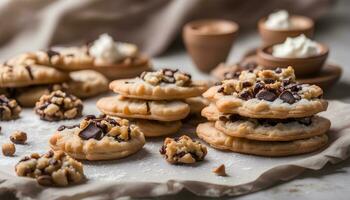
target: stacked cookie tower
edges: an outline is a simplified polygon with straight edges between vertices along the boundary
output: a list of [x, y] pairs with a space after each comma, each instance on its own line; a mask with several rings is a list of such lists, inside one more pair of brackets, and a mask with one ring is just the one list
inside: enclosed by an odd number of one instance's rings
[[209, 89], [202, 95], [212, 103], [202, 110], [202, 115], [207, 118], [210, 122], [200, 124], [197, 128], [197, 135], [214, 147], [220, 149], [230, 150], [235, 152], [265, 156], [285, 156], [306, 153], [314, 151], [324, 146], [328, 140], [326, 133], [330, 127], [330, 121], [316, 114], [327, 109], [328, 102], [322, 99], [323, 92], [321, 88], [315, 85], [300, 84], [295, 81], [294, 71], [292, 67], [273, 70], [262, 70], [258, 69], [242, 71], [236, 79], [231, 79], [225, 80]]
[[190, 75], [176, 70], [166, 69], [162, 69], [154, 72], [143, 72], [140, 76], [133, 79], [126, 79], [116, 80], [110, 83], [110, 88], [118, 95], [101, 99], [97, 102], [97, 106], [102, 113], [112, 116], [127, 118], [137, 125], [147, 137], [151, 137], [167, 135], [177, 132], [181, 127], [181, 119], [183, 119], [190, 113], [190, 108], [188, 104], [183, 101], [187, 98], [199, 96], [208, 88], [206, 82], [194, 81], [193, 82]]

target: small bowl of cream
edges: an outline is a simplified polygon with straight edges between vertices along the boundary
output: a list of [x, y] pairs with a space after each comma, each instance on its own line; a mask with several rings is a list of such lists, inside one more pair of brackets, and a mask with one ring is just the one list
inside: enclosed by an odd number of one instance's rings
[[303, 34], [309, 38], [312, 38], [314, 31], [314, 21], [308, 17], [296, 15], [290, 15], [286, 10], [282, 10], [272, 13], [268, 16], [259, 20], [258, 27], [259, 33], [263, 41], [264, 45], [270, 45], [280, 43], [284, 41], [288, 37], [295, 37]]
[[293, 66], [297, 76], [307, 76], [319, 72], [322, 68], [328, 56], [329, 48], [325, 45], [314, 41], [302, 34], [296, 37], [289, 37], [282, 43], [273, 45], [269, 45], [262, 48], [258, 49], [257, 54], [257, 63], [268, 68], [273, 69], [279, 67], [284, 67]]

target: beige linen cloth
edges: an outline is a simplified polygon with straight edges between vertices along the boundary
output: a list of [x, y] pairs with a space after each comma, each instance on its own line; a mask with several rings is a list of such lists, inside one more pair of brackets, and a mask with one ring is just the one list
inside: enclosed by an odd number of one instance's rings
[[234, 20], [239, 23], [242, 29], [255, 28], [258, 19], [277, 9], [286, 9], [295, 14], [302, 14], [316, 19], [327, 12], [335, 0], [247, 0], [130, 0], [0, 0], [0, 59], [4, 60], [16, 54], [31, 50], [43, 49], [55, 45], [83, 44], [96, 38], [99, 34], [107, 32], [118, 40], [132, 42], [140, 46], [143, 51], [151, 56], [160, 54], [166, 50], [174, 39], [180, 35], [183, 24], [191, 20], [202, 18], [221, 18]]
[[[230, 184], [224, 180], [233, 180], [240, 177], [222, 177], [222, 179], [209, 179], [206, 181], [198, 181], [182, 179], [172, 179], [162, 182], [146, 182], [125, 182], [132, 177], [135, 172], [132, 168], [143, 162], [151, 154], [156, 155], [151, 159], [151, 163], [158, 162], [156, 166], [168, 170], [173, 170], [180, 175], [183, 170], [188, 170], [188, 173], [196, 173], [199, 169], [204, 171], [198, 173], [198, 179], [211, 173], [207, 164], [211, 164], [208, 157], [204, 163], [194, 168], [189, 166], [175, 167], [168, 164], [160, 157], [158, 152], [153, 150], [144, 155], [140, 152], [138, 157], [136, 157], [118, 162], [112, 162], [102, 163], [103, 167], [113, 166], [109, 169], [117, 171], [108, 176], [118, 176], [118, 169], [123, 167], [121, 163], [127, 164], [128, 175], [123, 177], [121, 181], [105, 181], [97, 179], [89, 180], [85, 183], [76, 186], [63, 188], [45, 187], [39, 186], [36, 181], [28, 178], [22, 178], [14, 176], [14, 170], [13, 166], [5, 166], [3, 160], [0, 164], [0, 193], [7, 191], [13, 193], [19, 198], [38, 199], [63, 199], [67, 200], [74, 199], [108, 199], [125, 196], [138, 197], [152, 197], [169, 194], [174, 194], [186, 189], [198, 195], [215, 197], [222, 196], [232, 196], [250, 193], [263, 189], [283, 181], [287, 181], [299, 175], [306, 170], [320, 170], [328, 163], [337, 163], [348, 158], [349, 154], [350, 140], [350, 105], [335, 101], [331, 101], [329, 105], [329, 109], [320, 115], [330, 118], [332, 125], [329, 132], [330, 140], [329, 146], [318, 152], [300, 156], [276, 158], [271, 158], [257, 157], [219, 151], [215, 152], [212, 148], [209, 148], [208, 156], [220, 157], [227, 160], [232, 160], [233, 164], [230, 168], [234, 171], [238, 171], [239, 162], [239, 158], [254, 159], [255, 166], [247, 166], [255, 170], [267, 160], [273, 160], [270, 165], [265, 167], [262, 173], [250, 178], [247, 182], [236, 184]], [[137, 180], [145, 179], [153, 172], [141, 173], [141, 177], [133, 177]], [[28, 115], [23, 117], [31, 117], [32, 113], [28, 110]], [[102, 164], [95, 163], [93, 167], [97, 167]], [[157, 148], [161, 145], [161, 140], [158, 141]], [[154, 176], [163, 176], [160, 172]], [[148, 166], [150, 163], [143, 163]], [[146, 166], [140, 165], [143, 169]], [[170, 173], [165, 173], [165, 177]], [[25, 152], [33, 150], [29, 149]], [[246, 176], [249, 174], [242, 174]]]

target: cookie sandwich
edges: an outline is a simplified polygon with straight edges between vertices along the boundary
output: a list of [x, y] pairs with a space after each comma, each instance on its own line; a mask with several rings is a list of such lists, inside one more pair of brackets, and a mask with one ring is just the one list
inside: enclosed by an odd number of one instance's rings
[[202, 95], [212, 103], [202, 110], [202, 115], [210, 121], [197, 126], [197, 135], [215, 148], [229, 150], [236, 152], [250, 154], [265, 156], [286, 156], [312, 152], [321, 148], [327, 144], [328, 138], [326, 133], [329, 129], [331, 124], [329, 120], [316, 114], [326, 110], [328, 105], [327, 101], [322, 98], [323, 92], [321, 88], [315, 85], [301, 84], [295, 81], [294, 71], [292, 67], [287, 68], [272, 70], [251, 70], [241, 71], [238, 77], [225, 80], [210, 88]]
[[167, 135], [177, 132], [181, 127], [181, 120], [185, 118], [190, 112], [190, 106], [183, 101], [188, 98], [199, 96], [207, 89], [207, 84], [204, 82], [192, 80], [190, 75], [178, 70], [164, 69], [152, 72], [143, 72], [140, 76], [133, 79], [124, 79], [112, 81], [110, 85], [111, 90], [118, 94], [113, 96], [100, 99], [97, 103], [98, 110], [107, 115], [127, 118], [140, 127], [145, 136], [150, 137]]

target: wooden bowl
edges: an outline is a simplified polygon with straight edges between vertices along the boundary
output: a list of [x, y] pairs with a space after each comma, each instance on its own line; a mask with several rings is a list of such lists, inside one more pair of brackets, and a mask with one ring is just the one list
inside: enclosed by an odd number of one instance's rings
[[302, 58], [284, 58], [276, 57], [272, 55], [272, 45], [260, 48], [257, 51], [257, 63], [265, 68], [270, 69], [274, 69], [280, 67], [284, 67], [293, 66], [296, 76], [302, 77], [303, 76], [307, 76], [319, 72], [323, 66], [328, 56], [329, 49], [325, 44], [318, 43], [321, 50], [320, 54], [313, 56]]
[[238, 24], [232, 21], [217, 19], [207, 19], [203, 20], [193, 21], [186, 24], [183, 29], [183, 39], [187, 50], [198, 69], [204, 72], [208, 72], [222, 62], [225, 62], [228, 55], [232, 47], [232, 45], [238, 33], [239, 28]]
[[303, 16], [296, 15], [292, 15], [290, 18], [293, 24], [296, 24], [297, 27], [293, 27], [292, 29], [273, 29], [266, 27], [265, 22], [267, 18], [266, 17], [259, 20], [258, 25], [258, 27], [259, 33], [263, 41], [264, 46], [276, 44], [284, 42], [287, 37], [296, 37], [302, 34], [309, 38], [313, 38], [314, 28], [314, 21], [310, 18]]

